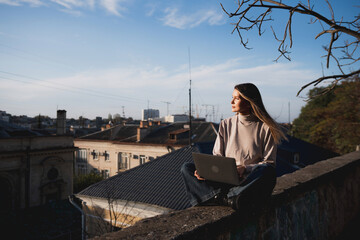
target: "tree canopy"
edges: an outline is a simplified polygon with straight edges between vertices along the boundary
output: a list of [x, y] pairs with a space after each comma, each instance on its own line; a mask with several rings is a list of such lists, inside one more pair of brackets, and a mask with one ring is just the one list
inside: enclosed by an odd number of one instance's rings
[[309, 91], [309, 100], [306, 105], [302, 108], [299, 117], [293, 121], [293, 126], [292, 131], [294, 136], [309, 142], [333, 151], [342, 154], [355, 151], [357, 145], [360, 145], [360, 76], [355, 76], [350, 79], [344, 80], [333, 89], [333, 91], [325, 95], [318, 96], [317, 98], [311, 98], [324, 90], [324, 88], [315, 88]]

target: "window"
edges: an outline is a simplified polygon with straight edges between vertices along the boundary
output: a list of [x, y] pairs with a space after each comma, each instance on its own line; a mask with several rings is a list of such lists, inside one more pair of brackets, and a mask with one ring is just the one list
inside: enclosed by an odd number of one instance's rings
[[80, 149], [76, 151], [76, 162], [87, 162], [87, 150], [85, 149]]
[[145, 162], [145, 158], [146, 160], [145, 155], [140, 155], [140, 162], [139, 160], [140, 165], [144, 164]]
[[83, 175], [87, 174], [87, 166], [85, 165], [81, 165], [83, 164], [77, 166], [77, 174], [79, 175]]
[[154, 157], [150, 156], [149, 157], [149, 161], [155, 160], [154, 159]]
[[101, 170], [101, 174], [104, 179], [109, 178], [109, 170], [104, 169], [106, 170]]
[[118, 153], [118, 171], [125, 169], [129, 168], [128, 167], [128, 161], [129, 157], [127, 153]]
[[100, 153], [94, 150], [93, 151], [92, 153], [91, 153], [93, 157], [93, 160], [98, 160], [99, 154]]
[[300, 154], [299, 153], [295, 153], [293, 157], [293, 163], [295, 164], [299, 164], [300, 158]]
[[105, 160], [108, 161], [110, 160], [109, 156], [109, 152], [108, 154], [106, 150], [104, 153]]

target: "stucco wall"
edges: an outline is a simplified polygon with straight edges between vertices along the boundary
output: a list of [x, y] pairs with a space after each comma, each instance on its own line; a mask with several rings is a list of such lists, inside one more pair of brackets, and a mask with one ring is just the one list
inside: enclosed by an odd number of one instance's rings
[[279, 177], [270, 202], [257, 214], [247, 208], [237, 212], [227, 207], [220, 206], [206, 207], [195, 207], [143, 220], [130, 227], [117, 232], [106, 234], [95, 239], [302, 239], [334, 239], [343, 232], [344, 228], [354, 217], [358, 216], [360, 208], [360, 151], [326, 160], [304, 168], [293, 173]]
[[[88, 174], [94, 167], [100, 171], [103, 170], [108, 170], [110, 177], [115, 175], [119, 172], [118, 165], [118, 154], [123, 153], [128, 154], [129, 159], [128, 164], [128, 168], [123, 171], [136, 167], [140, 165], [140, 155], [144, 155], [146, 157], [145, 162], [148, 162], [157, 157], [167, 154], [169, 150], [166, 145], [158, 145], [152, 144], [152, 145], [132, 143], [124, 143], [108, 141], [85, 140], [83, 139], [75, 139], [74, 143], [77, 148], [87, 150], [87, 170]], [[104, 156], [99, 156], [99, 159], [94, 160], [91, 154], [92, 151], [97, 151], [102, 153], [106, 151], [109, 155], [109, 159], [106, 161]], [[181, 146], [177, 147], [174, 147], [175, 150], [181, 147]], [[135, 160], [134, 155], [138, 155]], [[77, 164], [75, 171], [77, 174]], [[76, 163], [79, 164], [84, 164], [82, 163]]]

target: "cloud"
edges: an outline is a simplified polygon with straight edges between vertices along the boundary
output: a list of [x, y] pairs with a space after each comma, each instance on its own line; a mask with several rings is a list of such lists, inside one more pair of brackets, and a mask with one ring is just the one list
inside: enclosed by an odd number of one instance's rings
[[99, 4], [103, 7], [110, 13], [119, 16], [123, 16], [120, 14], [120, 10], [122, 12], [126, 10], [126, 8], [120, 5], [122, 4], [119, 3], [123, 3], [127, 1], [121, 0], [101, 0]]
[[4, 4], [12, 6], [22, 6], [22, 4], [26, 3], [30, 5], [31, 6], [37, 6], [44, 5], [42, 1], [40, 0], [0, 0], [0, 4]]
[[[109, 112], [114, 111], [120, 106], [126, 106], [127, 116], [138, 118], [142, 108], [146, 108], [149, 100], [151, 107], [159, 109], [162, 113], [166, 113], [164, 101], [170, 102], [170, 113], [183, 113], [188, 105], [189, 74], [186, 66], [180, 66], [176, 69], [169, 70], [161, 66], [149, 66], [122, 67], [107, 69], [85, 71], [66, 77], [34, 81], [27, 79], [18, 79], [14, 82], [14, 76], [7, 76], [6, 79], [11, 79], [2, 82], [4, 87], [0, 90], [0, 96], [8, 100], [24, 104], [29, 103], [40, 104], [46, 102], [50, 105], [55, 106], [59, 104], [73, 111], [77, 109], [87, 114], [100, 114], [99, 111]], [[236, 58], [214, 64], [197, 66], [192, 69], [192, 88], [194, 109], [208, 104], [216, 107], [216, 111], [224, 117], [232, 116], [229, 104], [233, 87], [238, 83], [251, 82], [258, 86], [263, 97], [264, 102], [271, 115], [278, 117], [282, 121], [287, 121], [286, 106], [291, 101], [292, 113], [295, 117], [305, 103], [295, 95], [301, 86], [313, 79], [316, 74], [309, 70], [303, 69], [301, 65], [294, 62], [286, 63], [274, 63], [252, 67], [244, 67], [246, 59]]]
[[146, 13], [145, 15], [149, 17], [153, 16], [153, 15], [158, 7], [158, 4], [154, 3], [149, 3], [151, 4], [147, 4], [145, 7], [146, 9]]
[[[98, 6], [106, 10], [109, 14], [114, 15], [121, 17], [123, 12], [127, 9], [123, 6], [130, 0], [97, 0], [99, 1], [91, 0], [49, 0], [56, 5], [54, 6], [60, 7], [60, 11], [68, 13], [72, 15], [79, 16], [83, 15], [82, 11], [89, 9], [94, 9]], [[33, 7], [46, 6], [50, 7], [49, 1], [41, 0], [0, 0], [0, 4], [4, 4], [14, 6], [23, 6], [25, 3]]]
[[192, 14], [188, 15], [182, 15], [178, 13], [180, 11], [176, 8], [169, 8], [171, 7], [164, 9], [165, 16], [160, 20], [162, 21], [164, 25], [180, 29], [184, 29], [193, 28], [198, 26], [203, 23], [207, 23], [210, 25], [221, 25], [225, 23], [224, 17], [220, 14], [213, 10], [200, 10]]

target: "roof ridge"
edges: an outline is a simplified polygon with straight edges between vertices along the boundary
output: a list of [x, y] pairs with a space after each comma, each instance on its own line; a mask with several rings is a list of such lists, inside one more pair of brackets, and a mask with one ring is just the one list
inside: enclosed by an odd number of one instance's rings
[[107, 132], [113, 129], [114, 128], [121, 127], [119, 128], [120, 130], [123, 126], [121, 124], [117, 124], [119, 125], [116, 125], [107, 129], [94, 132], [95, 133], [91, 133], [80, 137], [78, 138], [80, 139], [94, 135], [101, 133]]

